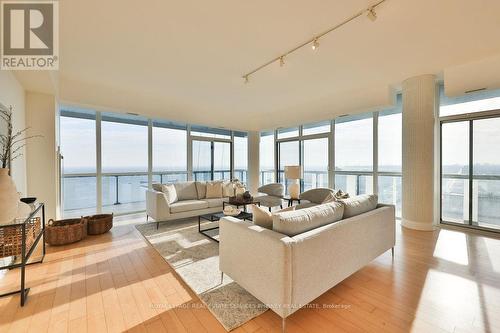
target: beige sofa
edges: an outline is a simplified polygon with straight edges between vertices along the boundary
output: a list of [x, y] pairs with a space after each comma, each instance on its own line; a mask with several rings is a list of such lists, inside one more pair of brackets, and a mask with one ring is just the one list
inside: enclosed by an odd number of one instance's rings
[[[375, 208], [367, 212], [332, 223], [328, 223], [310, 230], [291, 236], [230, 217], [222, 218], [220, 224], [220, 271], [226, 274], [283, 318], [283, 331], [285, 323], [285, 318], [315, 299], [395, 245], [395, 206], [375, 204]], [[313, 219], [322, 219], [322, 206], [333, 205], [334, 211], [339, 203], [330, 203], [295, 211], [310, 216], [317, 216]], [[279, 220], [286, 214], [292, 216], [294, 211], [273, 216], [273, 230]], [[351, 208], [341, 213], [352, 216], [357, 208]], [[320, 209], [320, 214], [315, 213], [314, 209]], [[292, 218], [296, 223], [300, 218]]]
[[[163, 191], [159, 188], [147, 190], [146, 195], [146, 207], [147, 219], [151, 218], [155, 220], [158, 228], [160, 222], [168, 221], [185, 218], [199, 216], [205, 214], [220, 212], [223, 208], [223, 201], [228, 201], [229, 197], [234, 195], [234, 188], [232, 193], [223, 190], [221, 197], [215, 198], [206, 198], [206, 182], [199, 182], [190, 181], [186, 182], [179, 182], [171, 185], [175, 188], [176, 201], [169, 200], [168, 193]], [[230, 183], [227, 180], [225, 184]], [[205, 187], [205, 193], [203, 190]]]

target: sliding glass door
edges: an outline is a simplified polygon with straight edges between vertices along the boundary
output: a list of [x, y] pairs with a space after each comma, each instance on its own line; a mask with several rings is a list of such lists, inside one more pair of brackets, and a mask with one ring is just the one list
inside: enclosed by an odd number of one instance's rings
[[500, 229], [500, 155], [496, 151], [500, 144], [500, 136], [497, 131], [500, 126], [500, 118], [490, 118], [478, 119], [442, 121], [441, 126], [441, 220], [445, 223], [456, 223], [476, 227], [495, 229]]
[[226, 142], [211, 140], [192, 140], [192, 148], [193, 180], [198, 181], [216, 180], [231, 179], [231, 142]]

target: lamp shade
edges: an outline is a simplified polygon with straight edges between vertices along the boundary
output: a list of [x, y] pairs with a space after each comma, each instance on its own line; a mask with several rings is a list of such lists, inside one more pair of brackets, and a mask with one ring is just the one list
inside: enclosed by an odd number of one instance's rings
[[288, 179], [301, 179], [302, 171], [302, 170], [301, 166], [285, 166], [284, 173], [285, 171], [285, 178]]

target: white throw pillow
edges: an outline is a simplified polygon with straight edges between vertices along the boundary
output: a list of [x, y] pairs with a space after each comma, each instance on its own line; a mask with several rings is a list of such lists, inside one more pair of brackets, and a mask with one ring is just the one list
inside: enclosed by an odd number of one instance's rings
[[273, 224], [273, 215], [295, 210], [295, 206], [289, 207], [286, 208], [272, 213], [268, 211], [268, 209], [260, 207], [261, 206], [256, 205], [252, 205], [253, 221], [254, 224], [272, 230]]
[[166, 196], [168, 203], [170, 204], [174, 203], [178, 201], [178, 198], [175, 186], [173, 185], [175, 184], [166, 184], [162, 185], [162, 191]]
[[298, 234], [341, 220], [344, 212], [344, 206], [338, 202], [332, 202], [298, 210], [285, 212], [281, 213], [273, 214], [273, 230], [275, 231], [292, 237]]
[[212, 198], [222, 198], [223, 193], [223, 189], [222, 182], [220, 181], [215, 181], [213, 182], [207, 182], [206, 185], [206, 197], [207, 199]]
[[344, 206], [343, 220], [344, 219], [359, 215], [375, 209], [378, 204], [378, 196], [374, 194], [368, 194], [364, 195], [361, 195], [346, 199], [339, 200]]
[[252, 205], [252, 209], [253, 217], [252, 219], [254, 224], [262, 227], [265, 228], [272, 230], [273, 222], [272, 214], [267, 209], [260, 207], [257, 205]]
[[234, 184], [230, 181], [227, 181], [223, 182], [223, 197], [233, 197], [235, 194], [235, 188]]

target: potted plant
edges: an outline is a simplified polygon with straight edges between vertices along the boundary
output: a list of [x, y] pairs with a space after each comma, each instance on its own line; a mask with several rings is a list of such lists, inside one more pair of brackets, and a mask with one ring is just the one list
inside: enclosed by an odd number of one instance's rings
[[5, 125], [6, 130], [5, 134], [0, 134], [0, 224], [11, 223], [17, 217], [19, 202], [19, 195], [13, 181], [10, 176], [10, 167], [13, 160], [22, 156], [22, 149], [26, 144], [26, 140], [37, 136], [26, 136], [29, 127], [14, 133], [12, 121], [12, 107], [6, 108], [0, 104], [0, 118]]

